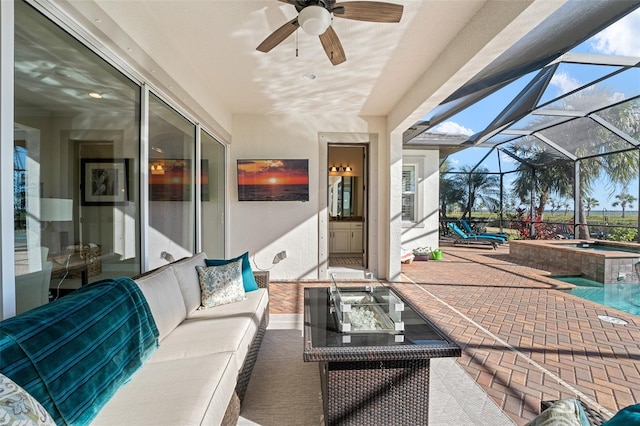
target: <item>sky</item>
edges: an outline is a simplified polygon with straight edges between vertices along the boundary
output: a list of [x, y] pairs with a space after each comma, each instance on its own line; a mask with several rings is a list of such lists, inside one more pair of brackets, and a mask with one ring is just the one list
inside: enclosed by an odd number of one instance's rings
[[[472, 135], [484, 129], [492, 120], [526, 85], [536, 72], [522, 78], [504, 88], [493, 95], [452, 117], [430, 131], [438, 133]], [[604, 54], [622, 56], [640, 57], [640, 8], [633, 12], [575, 48], [570, 52]], [[561, 65], [551, 80], [549, 88], [542, 98], [543, 102], [568, 92], [604, 74], [611, 72], [614, 68], [599, 66], [565, 66]], [[619, 187], [613, 187], [609, 181], [600, 179], [594, 186], [591, 196], [600, 202], [596, 209], [620, 210], [620, 207], [612, 207], [616, 195], [624, 191]], [[489, 150], [474, 148], [468, 149], [449, 157], [449, 163], [452, 168], [457, 169], [466, 164], [475, 165]], [[634, 94], [640, 91], [640, 82], [637, 78], [631, 81], [622, 78], [618, 81], [609, 83], [620, 97], [630, 87], [634, 88]], [[515, 169], [515, 160], [502, 153], [500, 160], [503, 171]], [[638, 198], [638, 180], [636, 178], [625, 191]], [[494, 153], [487, 160], [490, 169], [498, 170], [498, 155]], [[509, 184], [513, 178], [505, 174], [505, 185]], [[634, 210], [638, 210], [638, 201], [632, 205]]]

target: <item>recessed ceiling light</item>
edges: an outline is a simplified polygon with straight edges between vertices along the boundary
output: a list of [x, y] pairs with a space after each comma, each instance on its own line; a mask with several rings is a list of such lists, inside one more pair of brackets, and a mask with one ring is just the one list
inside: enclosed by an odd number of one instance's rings
[[304, 74], [303, 78], [309, 80], [315, 80], [317, 77], [317, 75], [313, 73], [308, 73]]
[[102, 99], [103, 96], [99, 93], [95, 92], [91, 92], [90, 94], [89, 92], [89, 96], [96, 99]]

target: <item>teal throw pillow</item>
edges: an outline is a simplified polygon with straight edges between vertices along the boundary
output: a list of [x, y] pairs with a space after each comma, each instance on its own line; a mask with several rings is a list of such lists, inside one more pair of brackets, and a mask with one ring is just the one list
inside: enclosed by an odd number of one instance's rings
[[251, 267], [249, 257], [249, 253], [245, 252], [244, 254], [235, 258], [231, 259], [205, 259], [205, 264], [208, 266], [218, 266], [223, 265], [242, 259], [242, 276], [243, 284], [245, 292], [250, 292], [258, 289], [259, 288], [255, 280]]
[[603, 422], [603, 426], [625, 426], [636, 425], [640, 424], [640, 402], [639, 404], [631, 405], [622, 409], [613, 417], [609, 420], [604, 423]]

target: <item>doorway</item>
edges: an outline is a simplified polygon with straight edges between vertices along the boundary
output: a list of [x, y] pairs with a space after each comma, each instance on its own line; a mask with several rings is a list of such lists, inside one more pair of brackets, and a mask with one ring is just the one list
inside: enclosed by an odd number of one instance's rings
[[327, 188], [328, 206], [328, 239], [329, 269], [342, 275], [351, 271], [361, 275], [367, 267], [367, 209], [368, 205], [367, 176], [367, 144], [328, 144], [328, 184]]

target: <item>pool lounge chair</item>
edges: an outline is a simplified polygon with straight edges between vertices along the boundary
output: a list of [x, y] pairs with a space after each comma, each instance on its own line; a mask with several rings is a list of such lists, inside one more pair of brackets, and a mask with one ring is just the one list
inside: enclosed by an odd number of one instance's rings
[[491, 245], [495, 250], [498, 244], [504, 243], [504, 240], [498, 237], [480, 236], [470, 236], [464, 233], [457, 225], [453, 223], [449, 223], [448, 225], [450, 229], [454, 232], [454, 246], [461, 243], [468, 244], [476, 244]]
[[486, 233], [488, 232], [478, 233], [474, 232], [473, 230], [467, 221], [463, 219], [459, 219], [462, 226], [466, 232], [469, 236], [482, 236], [480, 235], [491, 236], [499, 237], [505, 239], [509, 238], [508, 237], [508, 234], [504, 233], [490, 233], [492, 232]]

